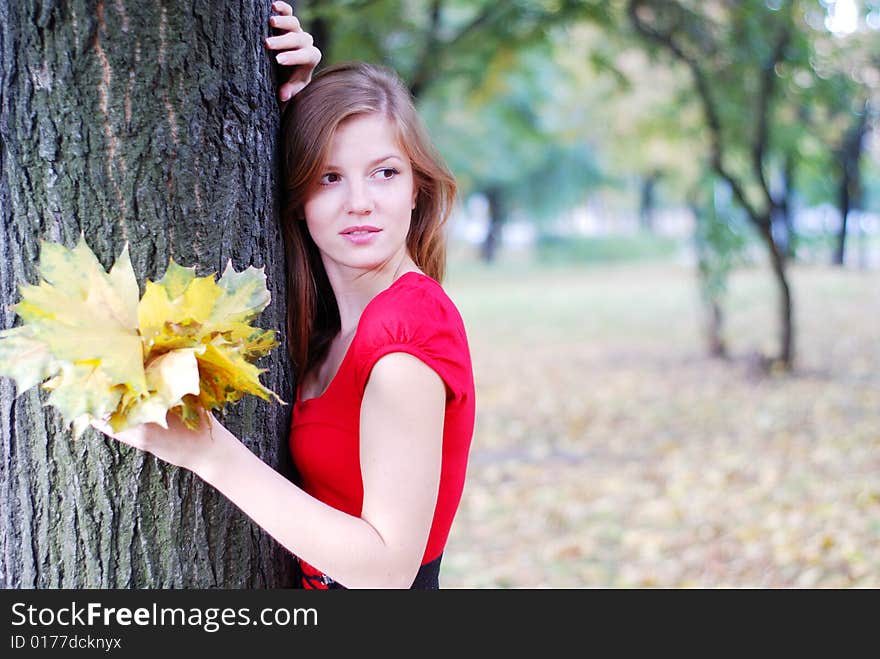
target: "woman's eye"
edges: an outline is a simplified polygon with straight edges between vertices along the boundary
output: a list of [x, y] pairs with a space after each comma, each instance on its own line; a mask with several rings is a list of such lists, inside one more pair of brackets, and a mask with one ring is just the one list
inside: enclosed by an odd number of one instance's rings
[[[320, 180], [320, 185], [331, 185], [339, 182], [341, 178], [339, 174], [334, 172], [330, 172], [322, 176]], [[400, 173], [396, 168], [383, 168], [377, 171], [377, 176], [383, 180], [389, 180]]]

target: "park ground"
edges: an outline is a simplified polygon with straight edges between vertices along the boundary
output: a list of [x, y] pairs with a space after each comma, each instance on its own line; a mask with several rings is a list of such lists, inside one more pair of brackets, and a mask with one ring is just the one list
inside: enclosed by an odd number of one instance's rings
[[880, 272], [801, 264], [790, 269], [796, 312], [796, 366], [792, 375], [760, 369], [758, 353], [772, 353], [777, 345], [776, 294], [768, 268], [757, 265], [735, 271], [730, 282], [725, 332], [731, 353], [727, 362], [708, 358], [704, 346], [701, 311], [693, 267], [671, 260], [595, 265], [540, 265], [531, 260], [510, 258], [489, 266], [461, 259], [451, 260], [445, 287], [462, 312], [469, 337], [476, 381], [477, 417], [466, 487], [442, 562], [442, 588], [769, 587], [880, 587]]

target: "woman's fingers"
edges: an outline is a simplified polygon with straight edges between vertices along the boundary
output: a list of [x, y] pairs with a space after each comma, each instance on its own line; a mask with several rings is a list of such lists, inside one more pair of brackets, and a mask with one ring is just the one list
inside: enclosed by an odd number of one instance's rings
[[279, 87], [279, 98], [283, 101], [287, 101], [301, 91], [307, 85], [309, 81], [299, 80], [301, 81], [289, 81]]
[[108, 422], [102, 419], [95, 419], [93, 418], [90, 423], [90, 425], [104, 434], [112, 436], [113, 432], [111, 427]]
[[307, 64], [316, 65], [320, 58], [320, 51], [313, 47], [308, 47], [295, 50], [288, 50], [278, 54], [275, 60], [280, 64], [287, 66], [293, 66]]
[[267, 49], [281, 51], [275, 56], [278, 63], [284, 66], [294, 67], [289, 77], [279, 88], [278, 93], [281, 101], [287, 101], [306, 86], [311, 81], [311, 77], [321, 58], [321, 52], [315, 47], [313, 36], [303, 30], [298, 18], [294, 16], [292, 7], [287, 3], [280, 0], [272, 3], [272, 9], [279, 13], [270, 17], [269, 24], [283, 33], [264, 39], [264, 45]]
[[295, 66], [291, 75], [279, 88], [279, 99], [286, 102], [304, 88], [311, 80], [312, 74], [321, 58], [321, 53], [316, 47], [279, 53], [279, 63], [290, 66]]
[[272, 3], [271, 8], [276, 11], [283, 15], [291, 16], [293, 13], [293, 9], [288, 3], [278, 0]]
[[285, 34], [273, 37], [269, 37], [264, 40], [264, 44], [270, 49], [276, 50], [300, 48], [307, 48], [313, 46], [313, 39], [310, 34], [303, 32], [290, 32]]
[[270, 26], [281, 30], [285, 30], [295, 32], [301, 32], [302, 28], [298, 18], [294, 16], [283, 16], [279, 15], [270, 17], [269, 22]]
[[109, 423], [103, 420], [93, 419], [91, 425], [104, 434], [124, 444], [137, 448], [142, 448], [143, 441], [143, 434], [140, 430], [136, 429], [125, 430], [117, 432], [113, 430]]

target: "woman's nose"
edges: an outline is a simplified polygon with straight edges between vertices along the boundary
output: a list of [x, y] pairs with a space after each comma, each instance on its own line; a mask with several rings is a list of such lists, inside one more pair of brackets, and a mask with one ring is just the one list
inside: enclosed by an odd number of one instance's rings
[[349, 185], [348, 208], [348, 212], [356, 214], [369, 214], [373, 209], [374, 204], [366, 185], [360, 182], [356, 182]]

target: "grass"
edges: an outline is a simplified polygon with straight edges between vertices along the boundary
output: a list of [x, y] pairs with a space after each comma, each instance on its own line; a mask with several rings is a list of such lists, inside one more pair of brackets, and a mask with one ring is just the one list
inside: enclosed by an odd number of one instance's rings
[[547, 265], [568, 264], [597, 264], [642, 261], [667, 260], [687, 245], [682, 240], [645, 233], [640, 233], [628, 236], [586, 237], [576, 237], [547, 234], [542, 235], [537, 242], [534, 255], [538, 263]]
[[776, 299], [773, 278], [761, 267], [737, 271], [731, 279], [725, 327], [732, 359], [722, 362], [705, 357], [696, 284], [692, 269], [669, 261], [547, 266], [524, 257], [504, 259], [492, 268], [463, 258], [460, 252], [450, 264], [446, 287], [466, 319], [477, 384], [477, 421], [466, 488], [447, 548], [440, 581], [444, 587], [828, 587], [880, 587], [880, 273], [801, 266], [790, 270], [796, 313], [797, 364], [793, 374], [766, 374], [755, 368], [754, 353], [776, 350]]

